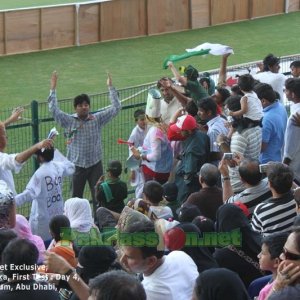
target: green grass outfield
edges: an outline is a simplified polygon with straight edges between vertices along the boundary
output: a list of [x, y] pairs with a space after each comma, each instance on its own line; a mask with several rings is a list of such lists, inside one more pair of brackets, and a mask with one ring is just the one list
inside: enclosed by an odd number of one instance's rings
[[[54, 69], [59, 72], [58, 95], [59, 99], [70, 97], [83, 92], [90, 93], [96, 93], [106, 91], [106, 69], [112, 73], [114, 83], [117, 88], [121, 88], [154, 81], [162, 76], [171, 75], [171, 71], [162, 69], [162, 63], [165, 57], [171, 54], [182, 54], [186, 48], [191, 48], [204, 42], [219, 43], [232, 46], [235, 53], [229, 59], [229, 65], [259, 60], [269, 53], [273, 53], [278, 56], [290, 55], [299, 53], [300, 37], [300, 12], [292, 13], [236, 23], [216, 26], [202, 29], [124, 40], [100, 43], [86, 46], [69, 48], [25, 54], [0, 57], [0, 95], [1, 109], [5, 109], [19, 105], [29, 104], [33, 98], [43, 102], [48, 95], [50, 74]], [[177, 66], [191, 64], [201, 71], [218, 68], [220, 60], [219, 56], [208, 55], [190, 58], [176, 64]]]
[[0, 3], [0, 10], [5, 10], [9, 9], [22, 8], [32, 7], [41, 6], [55, 5], [60, 4], [79, 3], [87, 2], [91, 2], [91, 0], [37, 0], [1, 0]]

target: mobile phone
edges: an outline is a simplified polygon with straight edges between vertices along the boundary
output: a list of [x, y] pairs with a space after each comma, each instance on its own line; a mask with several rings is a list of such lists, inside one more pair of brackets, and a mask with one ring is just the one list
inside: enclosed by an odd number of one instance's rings
[[259, 168], [260, 173], [267, 173], [268, 167], [271, 165], [269, 164], [261, 164], [260, 163]]
[[223, 159], [228, 160], [232, 160], [234, 156], [234, 154], [232, 153], [224, 153], [223, 158]]

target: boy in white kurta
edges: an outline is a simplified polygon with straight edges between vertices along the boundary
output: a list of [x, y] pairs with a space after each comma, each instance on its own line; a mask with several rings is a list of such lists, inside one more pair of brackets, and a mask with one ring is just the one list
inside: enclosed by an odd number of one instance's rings
[[[134, 147], [138, 148], [142, 146], [147, 132], [147, 128], [145, 116], [145, 110], [139, 109], [134, 112], [134, 116], [136, 125], [132, 131], [128, 140]], [[127, 165], [131, 170], [130, 180], [131, 186], [135, 187], [135, 197], [138, 198], [142, 196], [142, 192], [144, 181], [140, 166], [140, 161], [133, 158], [130, 158], [130, 164], [128, 159]], [[129, 148], [129, 158], [133, 154]]]
[[57, 150], [51, 149], [40, 150], [36, 153], [41, 165], [39, 169], [34, 174], [27, 185], [25, 190], [20, 194], [15, 197], [16, 205], [20, 206], [27, 202], [32, 202], [31, 211], [29, 221], [31, 228], [33, 234], [41, 236], [44, 241], [51, 239], [49, 231], [49, 223], [52, 217], [56, 215], [63, 214], [63, 210], [64, 206], [62, 194], [62, 180], [64, 176], [68, 176], [73, 174], [75, 170], [75, 165], [69, 161]]

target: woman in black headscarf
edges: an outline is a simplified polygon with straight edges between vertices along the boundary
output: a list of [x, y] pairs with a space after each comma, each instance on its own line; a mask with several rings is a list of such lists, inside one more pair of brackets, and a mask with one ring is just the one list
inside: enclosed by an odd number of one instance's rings
[[[211, 233], [215, 232], [215, 225], [214, 227], [215, 222], [210, 219], [205, 217], [205, 216], [200, 215], [200, 216], [195, 217], [192, 222], [195, 226], [196, 225], [202, 234], [205, 233]], [[215, 247], [213, 246], [209, 246], [207, 247], [213, 255], [214, 251], [215, 253]]]
[[247, 218], [238, 206], [231, 204], [225, 204], [218, 208], [216, 216], [216, 231], [220, 233], [223, 232], [231, 232], [234, 230], [240, 230], [240, 245], [231, 245], [216, 249], [214, 256], [220, 267], [226, 268], [236, 272], [244, 283], [246, 287], [255, 279], [264, 275], [260, 270], [257, 256], [261, 249], [262, 238], [260, 233], [253, 231]]
[[[89, 280], [97, 276], [110, 270], [122, 269], [121, 265], [116, 262], [117, 255], [113, 247], [107, 246], [85, 246], [80, 249], [78, 259], [78, 263], [76, 271], [80, 276], [84, 282], [88, 284]], [[77, 300], [79, 299], [76, 294], [73, 293], [70, 299], [73, 300]]]
[[114, 269], [121, 269], [121, 266], [115, 262], [117, 256], [116, 252], [113, 247], [109, 246], [84, 246], [79, 253], [78, 259], [77, 272], [86, 283], [92, 278], [109, 270]]
[[193, 296], [192, 300], [224, 300], [228, 299], [233, 300], [250, 300], [244, 285], [243, 283], [236, 273], [224, 268], [220, 268], [216, 269], [212, 269], [202, 272], [196, 280]]
[[[183, 251], [191, 257], [197, 266], [198, 270], [199, 273], [205, 270], [212, 268], [216, 268], [219, 266], [218, 265], [211, 252], [208, 248], [209, 247], [201, 246], [185, 246], [179, 250]], [[178, 225], [175, 227], [182, 229], [186, 234], [189, 233], [196, 233], [201, 239], [202, 235], [200, 231], [197, 227], [197, 226], [191, 223], [183, 223]]]

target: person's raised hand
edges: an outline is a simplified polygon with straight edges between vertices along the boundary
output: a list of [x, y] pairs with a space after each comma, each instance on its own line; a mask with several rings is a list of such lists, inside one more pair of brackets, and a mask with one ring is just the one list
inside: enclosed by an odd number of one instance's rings
[[96, 183], [95, 188], [98, 188], [99, 185], [105, 181], [105, 175], [101, 175], [97, 182]]
[[55, 90], [57, 85], [58, 75], [57, 71], [53, 71], [51, 76], [50, 87], [51, 90]]
[[36, 145], [39, 150], [44, 149], [48, 149], [53, 148], [54, 143], [52, 139], [46, 139], [42, 141], [36, 144]]
[[159, 83], [161, 84], [161, 86], [167, 89], [171, 88], [173, 82], [169, 79], [162, 79], [160, 81], [159, 79]]
[[24, 108], [22, 107], [19, 107], [15, 108], [12, 112], [11, 116], [6, 120], [3, 123], [5, 127], [12, 123], [17, 121], [23, 118], [21, 117], [23, 116], [21, 116], [24, 110]]
[[288, 285], [290, 285], [298, 279], [300, 278], [300, 266], [297, 265], [288, 261], [284, 260], [278, 266], [276, 279], [274, 280], [273, 287], [274, 290], [279, 290], [283, 288]]
[[108, 71], [107, 74], [107, 86], [110, 87], [112, 86], [112, 77], [110, 73]]
[[45, 255], [45, 260], [44, 262], [47, 267], [48, 270], [51, 270], [51, 272], [59, 274], [65, 274], [72, 266], [62, 257], [52, 252], [46, 251], [44, 255]]
[[14, 122], [18, 120], [22, 119], [22, 116], [21, 116], [24, 111], [24, 108], [22, 107], [18, 107], [14, 109], [13, 109], [12, 113], [10, 117], [11, 122]]
[[177, 119], [181, 116], [185, 114], [185, 108], [181, 107], [182, 108], [177, 109], [173, 115], [171, 116], [170, 123], [176, 123]]
[[230, 53], [226, 53], [222, 55], [224, 59], [225, 57], [226, 59], [232, 54]]
[[245, 158], [244, 157], [241, 153], [235, 152], [233, 156], [233, 159], [237, 165], [240, 165], [241, 161]]
[[174, 67], [174, 65], [172, 61], [168, 61], [167, 64], [170, 69]]
[[226, 159], [222, 158], [220, 162], [219, 163], [218, 167], [219, 171], [223, 177], [228, 177], [229, 175], [229, 173], [227, 161]]

